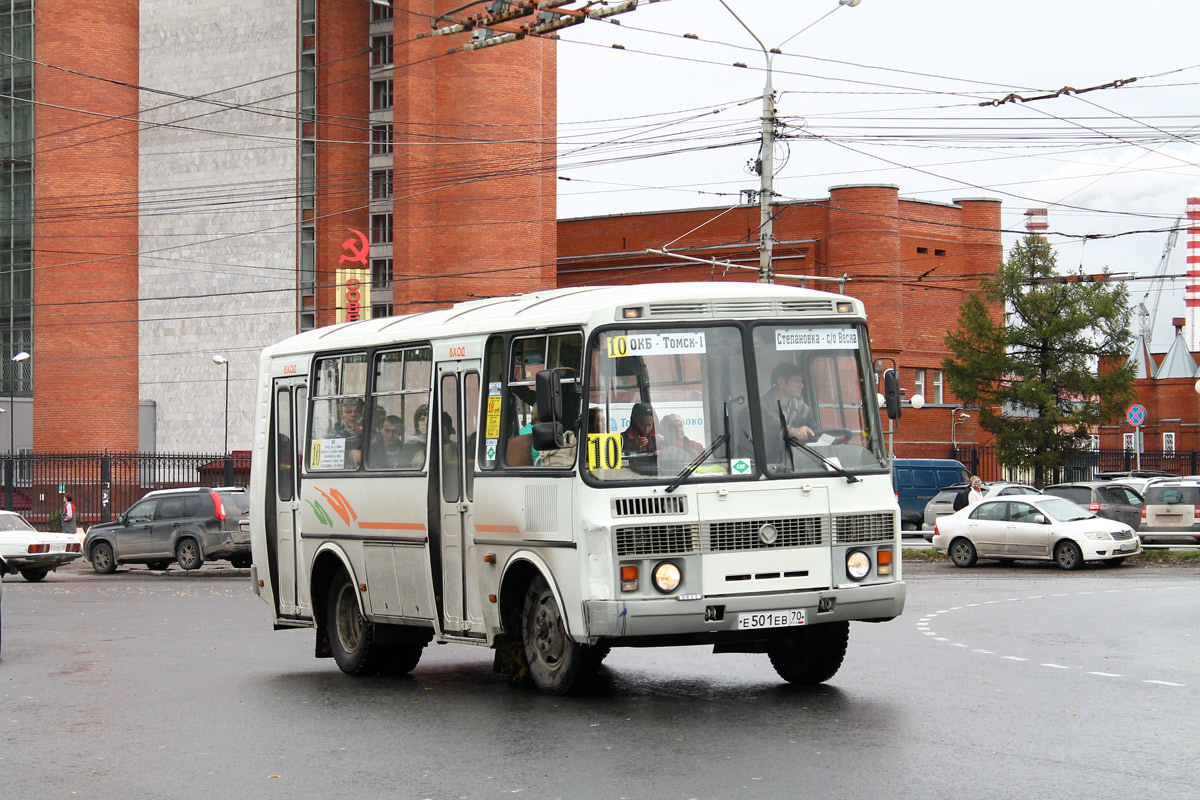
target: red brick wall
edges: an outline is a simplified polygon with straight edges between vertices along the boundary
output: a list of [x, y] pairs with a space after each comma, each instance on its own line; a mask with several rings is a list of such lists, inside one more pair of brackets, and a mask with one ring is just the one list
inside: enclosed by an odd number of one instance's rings
[[[137, 90], [38, 65], [36, 72], [34, 228], [34, 448], [40, 452], [138, 449], [138, 240], [137, 201], [138, 181]], [[134, 85], [138, 83], [138, 4], [122, 0], [38, 0], [35, 19], [35, 55], [39, 61]]]
[[[343, 243], [353, 236], [348, 229], [358, 230], [370, 237], [368, 202], [369, 192], [369, 124], [371, 81], [366, 77], [369, 70], [369, 26], [370, 4], [359, 0], [318, 0], [316, 32], [317, 81], [316, 168], [316, 248], [318, 325], [334, 324], [336, 308], [336, 271], [343, 253]], [[346, 264], [347, 267], [361, 268], [361, 264]]]

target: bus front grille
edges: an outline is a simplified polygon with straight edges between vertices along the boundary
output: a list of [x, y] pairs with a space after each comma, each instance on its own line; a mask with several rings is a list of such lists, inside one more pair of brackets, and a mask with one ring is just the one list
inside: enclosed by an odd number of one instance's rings
[[709, 552], [721, 552], [821, 545], [825, 541], [823, 516], [723, 521], [705, 523], [705, 539]]
[[836, 516], [833, 519], [833, 544], [849, 544], [884, 541], [891, 541], [894, 537], [894, 514], [886, 513], [860, 514]]
[[633, 556], [690, 554], [698, 552], [698, 525], [692, 524], [670, 524], [627, 526], [618, 526], [613, 529], [619, 557]]

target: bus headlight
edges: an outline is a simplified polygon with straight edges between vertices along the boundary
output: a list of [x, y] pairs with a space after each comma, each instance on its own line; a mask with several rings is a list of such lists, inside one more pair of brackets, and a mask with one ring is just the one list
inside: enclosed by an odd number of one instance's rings
[[675, 564], [667, 560], [656, 565], [652, 573], [652, 580], [656, 589], [663, 593], [669, 593], [675, 590], [680, 585], [682, 578], [681, 569]]
[[847, 554], [846, 563], [846, 568], [848, 576], [852, 579], [857, 581], [861, 581], [870, 573], [871, 565], [870, 559], [866, 553], [860, 550], [856, 550]]

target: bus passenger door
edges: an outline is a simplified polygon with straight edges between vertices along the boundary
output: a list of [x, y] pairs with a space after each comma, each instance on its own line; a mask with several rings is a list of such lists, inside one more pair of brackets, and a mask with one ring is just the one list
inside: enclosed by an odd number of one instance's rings
[[299, 546], [300, 526], [300, 481], [302, 442], [305, 432], [303, 421], [306, 408], [307, 388], [303, 378], [275, 380], [273, 399], [274, 431], [275, 438], [272, 463], [274, 490], [274, 526], [268, 528], [268, 569], [278, 606], [277, 611], [282, 616], [300, 616], [300, 599], [298, 595], [298, 578], [302, 573], [302, 550]]
[[467, 581], [468, 569], [465, 559], [470, 550], [473, 527], [473, 483], [480, 396], [479, 361], [439, 362], [438, 369], [438, 447], [436, 472], [439, 484], [440, 512], [439, 550], [441, 565], [440, 573], [442, 605], [442, 625], [444, 633], [484, 636], [478, 588]]

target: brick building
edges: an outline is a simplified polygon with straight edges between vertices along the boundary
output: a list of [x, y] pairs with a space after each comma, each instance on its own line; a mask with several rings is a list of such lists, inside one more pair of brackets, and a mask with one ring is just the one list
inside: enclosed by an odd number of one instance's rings
[[554, 144], [556, 77], [553, 43], [536, 38], [471, 53], [446, 53], [470, 39], [425, 38], [433, 19], [462, 5], [448, 0], [412, 0], [400, 15], [372, 0], [288, 0], [233, 4], [207, 0], [93, 0], [0, 0], [0, 116], [5, 122], [0, 155], [0, 201], [12, 219], [0, 229], [0, 396], [14, 412], [0, 428], [3, 446], [47, 452], [111, 450], [218, 451], [224, 447], [226, 390], [230, 448], [249, 447], [258, 354], [263, 347], [304, 329], [333, 323], [353, 308], [364, 316], [427, 307], [479, 293], [505, 294], [553, 286], [555, 265]]
[[[9, 139], [0, 166], [0, 199], [14, 209], [12, 225], [0, 229], [4, 353], [0, 397], [16, 396], [16, 447], [45, 452], [100, 450], [219, 451], [224, 445], [226, 373], [213, 355], [228, 359], [229, 446], [249, 447], [258, 352], [295, 332], [349, 317], [422, 310], [457, 300], [587, 283], [662, 280], [754, 280], [754, 269], [725, 271], [644, 253], [674, 240], [673, 251], [754, 266], [758, 208], [701, 209], [556, 221], [554, 132], [557, 83], [553, 42], [533, 39], [467, 53], [446, 53], [465, 41], [425, 36], [434, 17], [462, 5], [448, 0], [414, 0], [402, 15], [369, 0], [298, 0], [233, 5], [212, 0], [101, 0], [81, 5], [58, 0], [0, 0], [0, 24], [13, 44], [0, 68]], [[942, 338], [964, 297], [1002, 259], [999, 201], [973, 198], [946, 204], [903, 199], [895, 186], [839, 186], [824, 199], [780, 205], [775, 228], [778, 279], [843, 290], [868, 303], [876, 355], [896, 360], [907, 394], [925, 396], [927, 408], [906, 411], [895, 438], [897, 454], [946, 455], [955, 405], [941, 385]], [[956, 428], [960, 442], [978, 441], [971, 421]], [[22, 350], [33, 356], [18, 365], [8, 359]]]
[[[777, 282], [847, 293], [865, 301], [875, 357], [895, 360], [907, 397], [923, 396], [924, 409], [905, 408], [895, 434], [895, 453], [912, 458], [949, 456], [956, 403], [943, 384], [941, 362], [949, 354], [942, 341], [946, 331], [955, 325], [960, 305], [984, 276], [992, 273], [1004, 257], [1000, 232], [1000, 201], [989, 199], [960, 199], [951, 204], [904, 199], [895, 185], [833, 186], [827, 199], [781, 204], [774, 224], [774, 266]], [[728, 213], [710, 208], [571, 219], [559, 223], [558, 282], [560, 286], [687, 280], [757, 280], [759, 208], [747, 205]], [[975, 415], [956, 425], [952, 434], [960, 444], [978, 443], [980, 432]], [[671, 243], [671, 252], [719, 263], [696, 263], [646, 251]], [[726, 261], [742, 268], [725, 268]]]
[[[1137, 402], [1146, 408], [1146, 418], [1141, 427], [1143, 449], [1147, 452], [1162, 453], [1161, 467], [1182, 474], [1195, 473], [1195, 468], [1191, 463], [1176, 465], [1170, 462], [1174, 453], [1187, 454], [1200, 453], [1200, 395], [1196, 387], [1200, 374], [1195, 354], [1189, 349], [1185, 332], [1185, 318], [1175, 318], [1176, 336], [1166, 352], [1151, 354], [1144, 338], [1137, 338], [1129, 359], [1135, 370], [1134, 388]], [[1134, 450], [1135, 428], [1124, 418], [1118, 424], [1099, 427], [1099, 447], [1106, 450]]]

